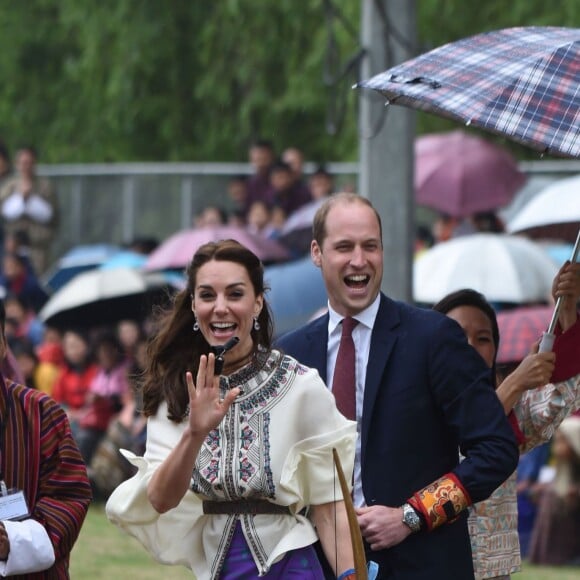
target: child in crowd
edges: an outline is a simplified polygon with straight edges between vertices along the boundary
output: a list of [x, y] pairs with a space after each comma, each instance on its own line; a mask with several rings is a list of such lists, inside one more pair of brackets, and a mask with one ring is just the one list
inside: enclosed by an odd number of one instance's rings
[[95, 350], [98, 368], [97, 372], [89, 386], [85, 405], [81, 412], [79, 419], [79, 428], [76, 438], [80, 450], [86, 465], [90, 466], [93, 455], [99, 443], [104, 436], [111, 420], [121, 409], [123, 399], [129, 389], [128, 378], [128, 365], [121, 344], [114, 333], [108, 333], [101, 336], [97, 341]]
[[67, 413], [73, 434], [75, 437], [79, 427], [79, 420], [83, 413], [89, 387], [97, 372], [97, 367], [92, 361], [88, 339], [84, 333], [74, 330], [67, 330], [63, 337], [64, 362], [53, 388], [53, 398], [60, 403]]

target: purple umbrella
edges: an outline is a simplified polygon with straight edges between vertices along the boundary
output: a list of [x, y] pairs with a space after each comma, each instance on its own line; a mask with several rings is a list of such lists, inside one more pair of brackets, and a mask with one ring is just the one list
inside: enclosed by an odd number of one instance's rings
[[183, 268], [190, 262], [196, 250], [202, 245], [208, 242], [214, 242], [227, 239], [233, 239], [241, 243], [253, 252], [265, 263], [270, 263], [283, 261], [289, 259], [289, 252], [277, 242], [251, 233], [244, 228], [232, 226], [217, 226], [183, 230], [171, 236], [160, 244], [158, 248], [151, 253], [145, 265], [145, 269], [150, 270], [176, 269]]
[[417, 203], [456, 217], [467, 217], [475, 213], [494, 210], [508, 204], [527, 179], [519, 169], [516, 160], [505, 149], [482, 138], [468, 134], [460, 130], [450, 132], [425, 135], [418, 138], [415, 142], [415, 194]]
[[484, 33], [450, 43], [393, 67], [357, 85], [379, 91], [392, 103], [427, 111], [501, 135], [538, 150], [566, 157], [580, 158], [580, 29], [557, 27], [519, 27]]

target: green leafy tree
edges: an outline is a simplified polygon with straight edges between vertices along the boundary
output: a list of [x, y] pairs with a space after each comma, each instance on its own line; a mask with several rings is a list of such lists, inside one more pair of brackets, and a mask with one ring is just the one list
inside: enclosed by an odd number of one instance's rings
[[[0, 57], [0, 136], [11, 146], [29, 142], [39, 146], [44, 162], [161, 160], [244, 160], [249, 140], [256, 137], [270, 138], [279, 149], [293, 144], [305, 150], [311, 160], [356, 160], [358, 151], [357, 92], [349, 88], [356, 79], [361, 3], [344, 0], [301, 2], [297, 0], [222, 0], [215, 2], [193, 2], [189, 0], [28, 0], [24, 2], [10, 0], [0, 3], [0, 34], [4, 44]], [[538, 0], [487, 0], [474, 5], [463, 0], [418, 0], [418, 52], [485, 30], [517, 25], [580, 25], [580, 5], [576, 2], [545, 3]], [[422, 113], [419, 118], [419, 132], [452, 128], [454, 124]]]

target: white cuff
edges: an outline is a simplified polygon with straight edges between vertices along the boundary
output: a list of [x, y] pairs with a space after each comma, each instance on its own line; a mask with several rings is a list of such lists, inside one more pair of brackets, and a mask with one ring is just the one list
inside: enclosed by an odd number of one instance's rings
[[14, 221], [21, 217], [25, 212], [25, 203], [23, 197], [19, 192], [15, 192], [6, 199], [2, 205], [2, 214], [4, 218], [10, 221]]
[[43, 571], [51, 567], [55, 561], [55, 555], [53, 546], [45, 529], [40, 523], [32, 519], [19, 522], [11, 521], [3, 521], [10, 544], [8, 559], [0, 562], [0, 575], [4, 577], [10, 575], [25, 574]]
[[32, 194], [28, 199], [26, 203], [26, 213], [34, 220], [41, 223], [47, 223], [53, 218], [53, 208], [47, 201], [38, 195]]

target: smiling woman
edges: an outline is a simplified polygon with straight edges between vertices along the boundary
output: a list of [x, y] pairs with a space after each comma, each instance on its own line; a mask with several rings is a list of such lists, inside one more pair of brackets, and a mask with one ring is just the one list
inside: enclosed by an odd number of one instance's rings
[[[336, 408], [334, 399], [317, 373], [271, 347], [272, 321], [266, 300], [262, 265], [256, 255], [234, 240], [225, 240], [200, 246], [187, 269], [188, 285], [176, 298], [173, 308], [161, 317], [159, 331], [149, 347], [149, 362], [144, 381], [144, 411], [149, 416], [145, 458], [132, 458], [140, 472], [114, 492], [107, 505], [108, 518], [139, 539], [158, 561], [188, 565], [199, 579], [266, 578], [306, 577], [316, 580], [325, 577], [312, 544], [318, 539], [337, 577], [349, 578], [354, 563], [345, 508], [334, 482], [333, 449], [337, 450], [351, 480], [357, 424], [344, 418]], [[312, 520], [301, 515], [304, 508], [311, 507]], [[223, 373], [216, 368], [223, 358]]]

